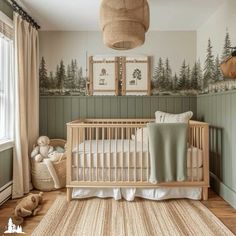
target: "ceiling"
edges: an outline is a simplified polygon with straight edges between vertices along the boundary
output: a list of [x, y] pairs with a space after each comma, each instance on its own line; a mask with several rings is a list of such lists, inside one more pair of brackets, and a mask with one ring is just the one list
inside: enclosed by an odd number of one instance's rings
[[[94, 31], [99, 30], [99, 7], [101, 0], [18, 0], [18, 3], [26, 9], [39, 24], [42, 30], [79, 31]], [[175, 31], [195, 30], [216, 11], [225, 0], [148, 0], [150, 7], [151, 20], [150, 25], [150, 30]]]

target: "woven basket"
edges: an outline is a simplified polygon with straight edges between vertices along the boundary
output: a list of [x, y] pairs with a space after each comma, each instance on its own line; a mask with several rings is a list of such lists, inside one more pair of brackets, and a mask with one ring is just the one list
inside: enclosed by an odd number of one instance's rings
[[[43, 191], [48, 191], [55, 190], [54, 186], [54, 182], [44, 162], [35, 162], [33, 159], [31, 162], [31, 169], [32, 181], [34, 188]], [[61, 187], [65, 187], [66, 183], [66, 159], [63, 159], [62, 161], [52, 163], [54, 164], [55, 171], [56, 171], [61, 184]], [[66, 141], [62, 139], [51, 139], [50, 141], [50, 145], [54, 147], [58, 146], [63, 147], [65, 146]]]

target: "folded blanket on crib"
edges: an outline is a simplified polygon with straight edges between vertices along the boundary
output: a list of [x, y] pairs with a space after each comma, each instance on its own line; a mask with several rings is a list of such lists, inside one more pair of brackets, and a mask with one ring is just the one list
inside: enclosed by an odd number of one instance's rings
[[147, 125], [148, 129], [149, 142], [150, 158], [150, 174], [149, 181], [154, 184], [156, 183], [174, 181], [183, 181], [187, 179], [187, 124], [179, 123], [173, 123], [163, 124], [151, 123]]

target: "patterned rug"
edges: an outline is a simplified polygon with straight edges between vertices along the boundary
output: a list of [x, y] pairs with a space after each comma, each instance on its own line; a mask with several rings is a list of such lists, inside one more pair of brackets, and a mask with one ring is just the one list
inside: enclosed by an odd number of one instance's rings
[[207, 208], [198, 201], [184, 200], [152, 201], [148, 200], [138, 199], [132, 202], [122, 201], [116, 201], [112, 199], [102, 199], [96, 198], [80, 200], [74, 200], [67, 204], [65, 196], [59, 196], [43, 219], [34, 231], [32, 235], [43, 236], [41, 235], [54, 236], [68, 236], [72, 235], [85, 236], [121, 236], [125, 235], [130, 236], [159, 236], [163, 235], [174, 236], [192, 236], [196, 235], [203, 236], [229, 236], [233, 235], [220, 220], [213, 215]]

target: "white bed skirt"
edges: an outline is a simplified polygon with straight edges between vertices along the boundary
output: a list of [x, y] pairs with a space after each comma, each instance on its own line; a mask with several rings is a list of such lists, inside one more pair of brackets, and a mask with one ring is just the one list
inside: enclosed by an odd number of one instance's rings
[[162, 188], [164, 187], [160, 188], [153, 189], [131, 188], [106, 188], [102, 189], [90, 188], [73, 188], [72, 197], [80, 199], [85, 198], [94, 197], [105, 198], [112, 197], [116, 200], [119, 200], [123, 198], [128, 201], [133, 201], [136, 197], [140, 197], [145, 199], [156, 200], [160, 200], [180, 198], [186, 198], [194, 200], [199, 200], [201, 199], [202, 189], [199, 187], [192, 187], [190, 188], [182, 187]]

